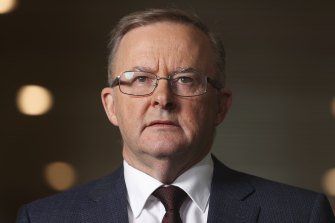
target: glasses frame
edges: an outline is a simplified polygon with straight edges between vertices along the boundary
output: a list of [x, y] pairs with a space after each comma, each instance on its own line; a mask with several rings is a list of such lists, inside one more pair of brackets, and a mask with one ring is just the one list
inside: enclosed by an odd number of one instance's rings
[[[111, 88], [113, 88], [118, 85], [119, 87], [120, 92], [127, 95], [137, 96], [139, 97], [152, 95], [156, 88], [157, 88], [159, 80], [167, 80], [169, 84], [170, 87], [171, 85], [171, 81], [173, 76], [177, 74], [184, 73], [182, 72], [175, 72], [171, 74], [166, 77], [161, 77], [154, 73], [145, 71], [138, 71], [128, 70], [123, 72], [112, 80], [109, 86]], [[141, 95], [126, 93], [121, 90], [120, 80], [121, 76], [122, 75], [127, 72], [143, 72], [151, 74], [155, 76], [156, 77], [155, 84], [153, 89], [150, 93]], [[223, 85], [217, 80], [211, 78], [196, 71], [197, 70], [193, 70], [190, 72], [196, 73], [205, 77], [207, 82], [206, 83], [206, 87], [204, 91], [200, 94], [199, 94], [188, 96], [181, 95], [177, 94], [172, 90], [171, 90], [174, 95], [181, 97], [193, 97], [202, 95], [206, 93], [207, 89], [208, 83], [214, 88], [217, 90], [223, 89]]]

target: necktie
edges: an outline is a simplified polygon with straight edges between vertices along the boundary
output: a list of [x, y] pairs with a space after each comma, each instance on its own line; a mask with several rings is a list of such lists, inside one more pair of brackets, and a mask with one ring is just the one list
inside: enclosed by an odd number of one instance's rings
[[161, 201], [165, 208], [166, 212], [163, 218], [162, 223], [182, 223], [182, 222], [179, 211], [180, 208], [185, 199], [186, 199], [187, 195], [183, 190], [178, 187], [174, 186], [170, 185], [172, 186], [164, 187], [160, 187], [153, 192], [153, 195]]

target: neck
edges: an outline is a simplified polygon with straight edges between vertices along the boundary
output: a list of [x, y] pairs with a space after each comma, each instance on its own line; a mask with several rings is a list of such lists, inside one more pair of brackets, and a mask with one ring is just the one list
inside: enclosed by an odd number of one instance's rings
[[176, 178], [190, 168], [195, 164], [205, 157], [206, 153], [198, 158], [193, 160], [189, 160], [185, 159], [185, 156], [176, 156], [162, 157], [158, 158], [156, 157], [148, 156], [143, 159], [139, 160], [137, 157], [135, 158], [131, 156], [125, 151], [123, 151], [123, 157], [128, 164], [133, 167], [147, 174], [161, 182], [165, 184], [170, 184], [174, 182]]

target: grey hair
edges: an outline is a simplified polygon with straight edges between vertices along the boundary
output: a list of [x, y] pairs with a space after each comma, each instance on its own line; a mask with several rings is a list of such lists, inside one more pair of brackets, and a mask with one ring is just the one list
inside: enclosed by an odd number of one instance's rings
[[118, 22], [111, 32], [111, 37], [108, 46], [109, 53], [108, 58], [108, 81], [110, 84], [113, 77], [112, 72], [113, 61], [121, 40], [127, 32], [138, 27], [149, 25], [157, 22], [168, 21], [188, 25], [192, 25], [200, 30], [207, 35], [214, 50], [216, 55], [216, 61], [217, 71], [219, 74], [218, 76], [224, 84], [225, 78], [225, 52], [222, 41], [213, 33], [207, 27], [201, 20], [197, 15], [188, 13], [182, 10], [178, 9], [147, 9], [147, 10], [135, 12], [125, 16]]

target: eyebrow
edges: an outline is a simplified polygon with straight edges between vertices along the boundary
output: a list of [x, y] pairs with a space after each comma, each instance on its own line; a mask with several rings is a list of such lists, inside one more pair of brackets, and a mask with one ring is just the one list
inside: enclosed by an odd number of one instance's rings
[[154, 72], [153, 69], [152, 69], [148, 67], [140, 66], [136, 66], [134, 67], [130, 70], [137, 71], [145, 72], [149, 72], [153, 73]]
[[[198, 70], [192, 67], [178, 67], [172, 72], [170, 73], [177, 73], [194, 72], [199, 72]], [[154, 73], [157, 71], [155, 71], [149, 67], [141, 66], [136, 66], [132, 67], [131, 71], [135, 71], [146, 72]]]
[[174, 72], [174, 73], [179, 72], [198, 72], [195, 68], [191, 67], [177, 67], [177, 68]]

